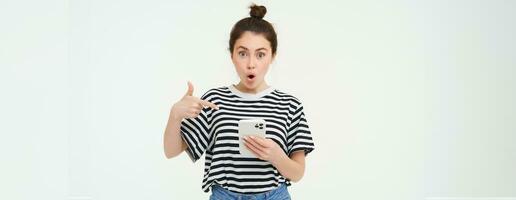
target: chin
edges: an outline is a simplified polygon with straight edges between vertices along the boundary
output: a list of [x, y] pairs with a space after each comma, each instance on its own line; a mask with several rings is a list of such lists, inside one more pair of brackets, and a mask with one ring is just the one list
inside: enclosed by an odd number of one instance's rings
[[263, 82], [264, 81], [260, 81], [256, 80], [255, 81], [248, 84], [249, 87], [254, 89], [259, 87]]
[[251, 84], [253, 83], [249, 84], [250, 83], [244, 83], [244, 86], [249, 90], [253, 90], [257, 87], [256, 84]]
[[259, 80], [249, 81], [245, 79], [241, 80], [241, 84], [242, 82], [244, 87], [245, 86], [247, 90], [252, 90], [250, 91], [257, 89], [263, 81], [264, 80]]

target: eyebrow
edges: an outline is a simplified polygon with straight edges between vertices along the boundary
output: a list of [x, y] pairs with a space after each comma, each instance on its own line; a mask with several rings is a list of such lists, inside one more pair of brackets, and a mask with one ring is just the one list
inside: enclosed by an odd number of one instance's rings
[[[238, 46], [237, 49], [241, 48], [245, 50], [247, 50], [249, 49], [243, 46]], [[263, 48], [259, 48], [255, 51], [266, 50], [268, 50], [266, 48], [262, 47]]]

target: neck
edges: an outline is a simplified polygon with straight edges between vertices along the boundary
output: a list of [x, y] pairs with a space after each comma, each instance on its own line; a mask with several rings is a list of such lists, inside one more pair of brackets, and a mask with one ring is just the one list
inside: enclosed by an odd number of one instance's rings
[[265, 81], [262, 81], [257, 87], [253, 88], [249, 88], [245, 86], [242, 82], [239, 82], [236, 86], [235, 84], [235, 88], [244, 93], [250, 93], [255, 94], [260, 92], [268, 88], [269, 87], [266, 83]]

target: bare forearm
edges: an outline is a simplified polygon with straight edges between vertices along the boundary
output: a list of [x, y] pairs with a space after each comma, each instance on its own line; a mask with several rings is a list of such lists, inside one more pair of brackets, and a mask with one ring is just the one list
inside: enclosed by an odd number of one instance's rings
[[176, 117], [172, 111], [171, 111], [165, 131], [164, 136], [164, 151], [167, 158], [171, 158], [174, 157], [178, 155], [186, 149], [186, 145], [182, 138], [180, 134], [180, 128], [182, 119]]
[[[302, 156], [296, 153], [298, 153], [298, 152], [294, 152], [290, 159], [287, 155], [283, 154], [282, 155], [280, 159], [279, 159], [274, 163], [272, 163], [278, 170], [283, 176], [294, 182], [298, 181], [302, 178], [304, 174], [305, 164], [304, 165], [304, 152], [299, 152], [302, 153], [303, 154]], [[299, 158], [302, 157], [302, 159]]]

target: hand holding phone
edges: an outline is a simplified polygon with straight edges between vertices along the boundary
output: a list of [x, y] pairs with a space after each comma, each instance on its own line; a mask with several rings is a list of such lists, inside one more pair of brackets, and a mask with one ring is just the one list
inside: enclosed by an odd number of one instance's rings
[[245, 146], [243, 138], [247, 136], [252, 136], [265, 138], [266, 134], [266, 124], [265, 120], [261, 119], [247, 119], [243, 120], [240, 120], [238, 123], [239, 145], [240, 154], [246, 157], [257, 157]]

